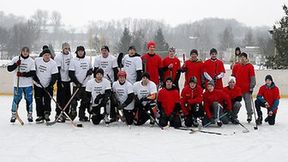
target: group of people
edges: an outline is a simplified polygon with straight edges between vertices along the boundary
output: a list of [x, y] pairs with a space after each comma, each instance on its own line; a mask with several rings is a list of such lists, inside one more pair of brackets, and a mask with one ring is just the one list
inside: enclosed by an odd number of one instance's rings
[[[48, 46], [44, 46], [40, 56], [34, 60], [29, 56], [30, 50], [26, 47], [22, 48], [20, 56], [14, 57], [7, 68], [9, 72], [15, 71], [14, 84], [14, 96], [12, 104], [12, 115], [10, 122], [14, 123], [17, 118], [17, 108], [24, 92], [29, 123], [33, 121], [32, 113], [33, 89], [34, 84], [34, 96], [36, 104], [37, 123], [49, 122], [51, 111], [51, 99], [56, 103], [56, 112], [55, 121], [64, 123], [68, 118], [73, 121], [78, 115], [79, 121], [86, 122], [91, 120], [93, 124], [99, 124], [102, 120], [107, 124], [121, 120], [128, 125], [142, 125], [149, 120], [151, 125], [157, 124], [162, 127], [169, 126], [177, 128], [182, 126], [191, 127], [198, 127], [201, 121], [203, 126], [214, 124], [221, 126], [228, 123], [239, 124], [238, 115], [243, 98], [247, 112], [247, 121], [252, 122], [253, 107], [252, 94], [256, 83], [254, 67], [249, 61], [248, 56], [237, 47], [235, 51], [236, 59], [231, 66], [232, 74], [226, 87], [223, 86], [222, 78], [226, 75], [223, 62], [217, 58], [217, 50], [213, 48], [210, 51], [210, 58], [204, 61], [198, 58], [198, 53], [196, 49], [191, 50], [190, 59], [186, 60], [183, 54], [183, 66], [175, 55], [175, 47], [168, 48], [168, 56], [163, 59], [155, 52], [156, 46], [155, 42], [151, 41], [147, 43], [147, 54], [138, 55], [135, 46], [130, 46], [126, 55], [120, 54], [116, 57], [111, 54], [108, 46], [101, 47], [101, 54], [96, 56], [92, 66], [91, 59], [87, 58], [84, 46], [78, 46], [74, 58], [68, 43], [62, 43], [62, 51], [53, 58]], [[262, 124], [263, 118], [261, 107], [265, 107], [268, 111], [265, 121], [274, 126], [280, 97], [279, 90], [275, 84], [271, 75], [266, 75], [264, 84], [259, 90], [255, 103], [258, 118], [255, 122], [259, 125]], [[180, 94], [179, 79], [183, 72], [185, 76], [185, 84]], [[53, 87], [57, 81], [57, 99], [53, 100]]]

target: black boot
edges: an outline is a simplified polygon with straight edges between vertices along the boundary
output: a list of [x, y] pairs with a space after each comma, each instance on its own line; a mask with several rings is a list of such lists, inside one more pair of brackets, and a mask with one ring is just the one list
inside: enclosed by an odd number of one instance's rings
[[35, 120], [37, 124], [43, 123], [44, 121], [44, 117], [42, 116], [40, 116]]
[[[261, 116], [259, 116], [256, 121], [257, 126], [258, 125], [261, 125], [263, 120], [263, 117]], [[266, 119], [265, 120], [266, 122]]]

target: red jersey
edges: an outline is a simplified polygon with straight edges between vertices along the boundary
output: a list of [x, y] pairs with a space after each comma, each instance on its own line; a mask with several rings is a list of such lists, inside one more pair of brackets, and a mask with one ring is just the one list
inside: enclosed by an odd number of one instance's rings
[[189, 107], [193, 105], [194, 104], [202, 104], [203, 96], [202, 98], [203, 91], [201, 87], [197, 85], [194, 89], [190, 88], [189, 86], [185, 86], [182, 91], [181, 94], [181, 105], [182, 113], [183, 111], [184, 115], [188, 115], [188, 110], [185, 106], [185, 105], [187, 102]]
[[189, 81], [192, 76], [195, 76], [197, 79], [197, 85], [201, 86], [202, 81], [201, 77], [202, 79], [203, 71], [204, 64], [201, 59], [200, 61], [199, 58], [197, 61], [193, 61], [189, 60], [185, 61], [185, 71], [186, 69], [185, 76], [185, 85], [188, 85]]
[[180, 69], [180, 61], [177, 57], [171, 58], [168, 56], [167, 57], [163, 59], [162, 63], [163, 67], [167, 67], [171, 64], [173, 64], [173, 68], [170, 70], [169, 68], [168, 70], [164, 72], [164, 78], [162, 79], [166, 79], [167, 77], [171, 77], [171, 74], [170, 74], [172, 71], [172, 78], [174, 82], [175, 80], [177, 71]]
[[229, 96], [231, 100], [236, 98], [237, 97], [242, 96], [242, 93], [240, 87], [239, 87], [235, 85], [236, 86], [232, 89], [228, 87], [230, 86], [228, 86], [223, 89], [225, 93]]
[[168, 89], [164, 88], [160, 90], [158, 94], [158, 102], [160, 102], [164, 112], [165, 112], [166, 116], [169, 117], [173, 111], [175, 106], [175, 104], [180, 102], [180, 98], [178, 90], [176, 89], [166, 90]]
[[232, 71], [232, 75], [234, 75], [236, 79], [236, 85], [240, 87], [242, 92], [242, 94], [246, 93], [250, 91], [250, 85], [251, 77], [255, 76], [255, 71], [253, 65], [251, 63], [245, 64], [239, 64], [239, 63], [234, 65]]
[[[221, 72], [225, 73], [225, 70], [223, 62], [221, 60], [217, 59], [215, 60], [209, 59], [204, 62], [204, 69], [203, 71], [208, 73], [213, 80], [215, 81], [216, 76], [218, 76]], [[223, 85], [222, 78], [221, 79], [217, 79], [215, 84], [215, 88], [218, 89], [223, 89]], [[206, 80], [206, 84], [208, 81], [209, 80]]]
[[146, 68], [146, 72], [148, 72], [150, 76], [150, 80], [154, 82], [157, 86], [159, 83], [159, 78], [160, 78], [159, 74], [159, 70], [163, 67], [162, 65], [162, 61], [161, 57], [157, 54], [156, 53], [153, 55], [151, 55], [147, 53], [141, 56], [142, 60], [146, 67], [144, 68]]
[[[267, 103], [268, 101], [268, 104], [272, 107], [273, 103], [274, 105], [275, 100], [279, 100], [280, 98], [280, 94], [279, 89], [275, 84], [271, 87], [269, 87], [265, 85], [261, 86], [257, 95], [258, 96], [262, 96]], [[278, 107], [275, 107], [275, 109], [274, 113], [276, 113], [278, 109]]]
[[228, 112], [229, 111], [232, 109], [232, 104], [230, 99], [228, 95], [227, 95], [221, 90], [214, 89], [212, 92], [206, 91], [204, 92], [203, 96], [204, 106], [204, 110], [206, 114], [209, 119], [212, 117], [212, 113], [210, 107], [211, 107], [213, 102], [217, 102], [223, 106], [223, 108], [225, 104], [225, 108]]

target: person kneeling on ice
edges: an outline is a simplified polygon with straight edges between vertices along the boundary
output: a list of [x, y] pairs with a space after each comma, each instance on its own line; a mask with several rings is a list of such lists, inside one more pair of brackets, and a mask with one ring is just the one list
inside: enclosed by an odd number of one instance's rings
[[279, 88], [274, 83], [271, 75], [267, 75], [265, 78], [265, 85], [261, 86], [257, 95], [257, 100], [256, 98], [255, 105], [256, 109], [258, 118], [256, 121], [257, 125], [261, 125], [263, 120], [261, 108], [262, 107], [266, 108], [268, 116], [265, 118], [265, 122], [268, 122], [270, 126], [275, 124], [275, 119], [277, 112], [279, 104], [280, 98]]
[[202, 125], [205, 127], [211, 124], [215, 124], [216, 121], [217, 125], [221, 127], [223, 123], [226, 124], [228, 124], [229, 120], [227, 116], [228, 116], [232, 113], [231, 106], [231, 101], [230, 99], [222, 90], [214, 89], [214, 82], [209, 81], [207, 84], [207, 88], [203, 95], [204, 107], [205, 115], [202, 121]]
[[35, 96], [36, 108], [36, 112], [38, 117], [35, 121], [37, 122], [35, 123], [43, 123], [44, 121], [49, 122], [50, 120], [49, 115], [50, 117], [51, 111], [51, 97], [49, 96], [53, 96], [53, 86], [55, 83], [58, 77], [58, 72], [57, 63], [52, 59], [51, 58], [51, 51], [47, 48], [45, 48], [42, 52], [42, 57], [39, 57], [35, 59], [36, 74], [33, 79], [36, 82], [34, 88]]
[[129, 126], [133, 124], [133, 120], [134, 116], [133, 117], [134, 101], [134, 95], [133, 86], [130, 82], [126, 80], [127, 74], [125, 71], [119, 71], [117, 77], [118, 75], [118, 81], [114, 82], [112, 88], [113, 92], [115, 93], [116, 101], [117, 101], [116, 105], [119, 111], [123, 111], [123, 112], [125, 119], [127, 125]]
[[233, 76], [232, 75], [229, 79], [228, 86], [223, 89], [226, 94], [230, 97], [232, 105], [232, 113], [230, 117], [231, 122], [234, 124], [239, 124], [238, 115], [240, 109], [242, 105], [241, 106], [242, 97], [242, 93], [240, 87], [236, 86], [236, 78]]
[[[91, 119], [92, 119], [93, 124], [99, 124], [102, 119], [104, 119], [106, 124], [108, 124], [109, 123], [107, 115], [106, 106], [107, 103], [109, 99], [109, 96], [111, 96], [111, 85], [109, 81], [105, 78], [103, 77], [104, 73], [103, 69], [100, 68], [95, 71], [95, 79], [92, 79], [87, 82], [86, 89], [85, 89], [88, 98], [92, 98], [92, 108], [90, 111], [90, 112], [92, 115]], [[104, 114], [102, 113], [101, 112], [101, 108], [104, 108]]]
[[194, 127], [198, 127], [199, 123], [198, 125], [197, 118], [198, 118], [202, 119], [204, 115], [204, 112], [202, 104], [203, 96], [203, 89], [196, 83], [198, 82], [196, 77], [194, 76], [192, 76], [189, 81], [189, 84], [185, 86], [181, 93], [181, 105], [182, 111], [184, 115], [185, 125], [186, 127], [190, 127], [193, 125]]
[[150, 77], [149, 73], [146, 73], [146, 72], [142, 74], [142, 80], [137, 82], [133, 84], [133, 89], [135, 96], [135, 111], [134, 124], [137, 125], [143, 125], [149, 118], [150, 120], [150, 124], [154, 126], [155, 121], [155, 117], [157, 112], [155, 99], [156, 101], [157, 90], [156, 85], [153, 81], [149, 80], [151, 78]]
[[35, 74], [35, 65], [34, 60], [30, 57], [29, 56], [30, 51], [28, 47], [23, 47], [21, 51], [21, 52], [20, 56], [15, 56], [12, 60], [7, 67], [8, 72], [13, 72], [14, 70], [14, 95], [12, 105], [12, 116], [10, 120], [11, 123], [15, 123], [17, 110], [22, 97], [23, 92], [25, 97], [26, 103], [26, 108], [27, 112], [28, 122], [33, 122], [32, 111], [33, 94], [33, 90], [32, 86], [33, 84], [33, 80], [32, 78]]
[[164, 88], [162, 88], [159, 92], [158, 96], [158, 100], [157, 105], [158, 103], [158, 108], [160, 111], [160, 117], [159, 122], [160, 126], [164, 127], [168, 125], [168, 121], [170, 122], [170, 126], [172, 126], [176, 128], [181, 127], [181, 120], [179, 114], [179, 112], [181, 108], [180, 104], [180, 100], [179, 93], [176, 86], [174, 84], [173, 86], [173, 81], [172, 77], [167, 77], [164, 83]]

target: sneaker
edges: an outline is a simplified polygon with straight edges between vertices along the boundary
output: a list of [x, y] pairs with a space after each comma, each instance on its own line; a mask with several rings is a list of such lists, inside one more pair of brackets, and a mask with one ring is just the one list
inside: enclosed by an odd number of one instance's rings
[[38, 123], [43, 123], [44, 121], [44, 117], [40, 116], [35, 120], [37, 124]]
[[12, 116], [11, 117], [10, 122], [13, 123], [16, 121], [16, 112], [12, 112]]
[[216, 122], [219, 127], [221, 127], [223, 125], [222, 120], [221, 122], [220, 120]]
[[28, 122], [33, 122], [32, 112], [30, 112], [27, 114], [27, 118]]
[[262, 116], [259, 116], [256, 120], [256, 124], [259, 125], [263, 124], [262, 123], [262, 119], [263, 120]]
[[47, 122], [51, 121], [50, 120], [49, 116], [50, 116], [48, 113], [44, 115], [44, 120]]
[[252, 115], [248, 115], [247, 117], [247, 121], [249, 124], [252, 120]]

